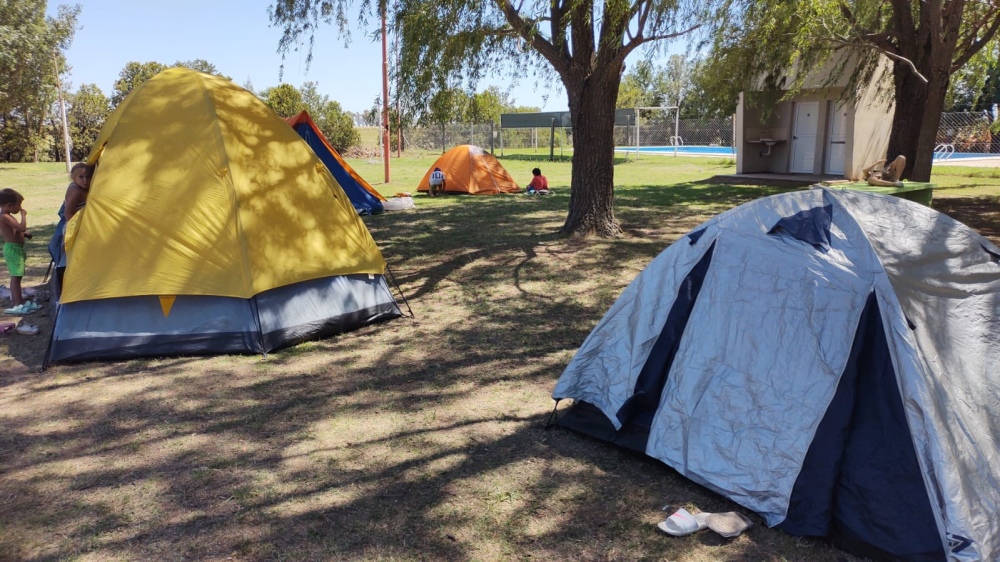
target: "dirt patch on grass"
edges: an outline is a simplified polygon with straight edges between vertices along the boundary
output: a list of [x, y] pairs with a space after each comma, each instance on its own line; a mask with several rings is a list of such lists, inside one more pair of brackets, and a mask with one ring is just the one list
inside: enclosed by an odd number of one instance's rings
[[[39, 303], [44, 306], [41, 310], [26, 316], [0, 315], [0, 323], [12, 323], [18, 326], [25, 324], [37, 326], [40, 331], [35, 335], [24, 335], [12, 332], [0, 336], [0, 373], [5, 373], [9, 375], [21, 374], [40, 370], [46, 353], [52, 326], [53, 305], [47, 301], [47, 295], [45, 301]], [[0, 310], [9, 308], [14, 303], [9, 299], [0, 299]], [[48, 287], [31, 287], [42, 294]]]
[[[682, 186], [654, 206], [632, 191], [622, 193], [619, 211], [628, 231], [621, 240], [565, 241], [552, 234], [563, 221], [568, 196], [459, 198], [366, 219], [416, 315], [261, 357], [170, 358], [59, 366], [37, 373], [42, 351], [0, 343], [0, 426], [0, 559], [230, 559], [234, 560], [423, 559], [468, 560], [529, 559], [730, 561], [753, 560], [855, 560], [829, 546], [767, 529], [758, 516], [750, 532], [729, 541], [708, 533], [682, 538], [665, 537], [654, 526], [674, 507], [723, 512], [740, 508], [651, 460], [560, 429], [546, 429], [553, 384], [584, 338], [625, 286], [667, 244], [718, 211], [770, 192], [755, 188]], [[953, 213], [986, 211], [957, 205]]]
[[952, 217], [967, 225], [988, 238], [995, 244], [1000, 245], [1000, 196], [981, 196], [977, 197], [935, 197], [933, 205], [935, 209]]

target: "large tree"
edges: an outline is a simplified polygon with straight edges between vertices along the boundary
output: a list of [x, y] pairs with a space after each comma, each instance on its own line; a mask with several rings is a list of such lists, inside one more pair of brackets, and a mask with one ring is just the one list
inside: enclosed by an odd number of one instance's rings
[[260, 99], [273, 110], [283, 117], [288, 117], [293, 116], [306, 108], [301, 92], [291, 84], [283, 83], [277, 86], [265, 89], [259, 95]]
[[[552, 70], [562, 83], [567, 93], [574, 143], [571, 193], [568, 216], [561, 230], [563, 234], [613, 236], [621, 232], [613, 213], [614, 110], [626, 58], [637, 49], [677, 36], [695, 27], [689, 20], [701, 3], [694, 0], [545, 0], [383, 0], [361, 4], [377, 9], [384, 6], [401, 37], [400, 60], [396, 80], [415, 106], [424, 107], [437, 91], [464, 80], [473, 88], [477, 80], [490, 73], [507, 72], [520, 77], [539, 68]], [[312, 36], [320, 23], [336, 23], [342, 33], [348, 28], [346, 13], [351, 0], [276, 0], [270, 9], [271, 21], [285, 30], [279, 49], [292, 49], [307, 35], [311, 46]]]
[[217, 76], [227, 80], [232, 80], [231, 77], [221, 74], [213, 64], [204, 59], [194, 59], [187, 61], [177, 61], [172, 65], [168, 65], [155, 61], [150, 61], [143, 63], [132, 61], [128, 62], [119, 73], [119, 77], [113, 86], [114, 90], [111, 97], [112, 106], [117, 106], [122, 101], [137, 87], [166, 69], [174, 67], [182, 67]]
[[221, 74], [218, 70], [215, 65], [204, 59], [195, 59], [187, 61], [178, 61], [173, 65], [176, 67], [182, 67], [217, 76], [232, 81], [231, 77]]
[[[833, 69], [830, 80], [849, 73], [849, 91], [858, 92], [860, 84], [880, 79], [887, 60], [889, 90], [896, 102], [887, 156], [904, 155], [908, 159], [904, 176], [920, 182], [930, 179], [935, 139], [952, 76], [993, 41], [1000, 26], [1000, 2], [977, 0], [728, 0], [724, 7], [714, 49], [716, 74], [724, 73], [728, 85], [751, 89], [762, 84], [773, 91], [799, 87], [808, 71], [829, 63]], [[803, 72], [789, 72], [793, 67]]]
[[495, 86], [491, 86], [484, 91], [475, 93], [470, 96], [465, 116], [466, 121], [473, 123], [495, 123], [499, 125], [500, 115], [508, 110], [511, 106], [508, 95], [499, 88]]
[[63, 52], [73, 38], [80, 6], [60, 6], [56, 18], [45, 17], [46, 2], [42, 0], [7, 0], [0, 3], [0, 160], [13, 160], [38, 159], [53, 140], [46, 127], [53, 103], [57, 99], [56, 87], [57, 75], [67, 71]]
[[118, 80], [114, 83], [111, 99], [112, 106], [116, 106], [128, 96], [134, 89], [160, 72], [169, 68], [161, 63], [153, 61], [142, 63], [134, 61], [129, 61], [120, 72]]
[[96, 84], [83, 84], [76, 93], [68, 96], [69, 109], [67, 113], [67, 117], [72, 145], [72, 160], [84, 160], [88, 156], [107, 117], [111, 111], [110, 101]]
[[330, 100], [328, 96], [319, 92], [317, 83], [308, 80], [301, 86], [300, 91], [303, 105], [323, 134], [335, 149], [342, 152], [351, 147], [360, 143], [360, 136], [354, 127], [353, 119], [345, 113], [338, 102]]

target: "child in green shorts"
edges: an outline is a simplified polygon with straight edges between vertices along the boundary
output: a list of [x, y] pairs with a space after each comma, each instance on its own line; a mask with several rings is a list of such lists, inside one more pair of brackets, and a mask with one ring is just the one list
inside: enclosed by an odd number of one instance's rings
[[[4, 238], [3, 255], [11, 277], [10, 287], [13, 304], [11, 308], [5, 309], [3, 313], [17, 315], [25, 315], [37, 311], [41, 306], [23, 299], [21, 283], [24, 274], [26, 257], [24, 247], [25, 239], [32, 236], [27, 232], [26, 211], [20, 207], [24, 199], [22, 195], [12, 188], [0, 189], [0, 230]], [[21, 220], [15, 219], [14, 214], [19, 214]]]

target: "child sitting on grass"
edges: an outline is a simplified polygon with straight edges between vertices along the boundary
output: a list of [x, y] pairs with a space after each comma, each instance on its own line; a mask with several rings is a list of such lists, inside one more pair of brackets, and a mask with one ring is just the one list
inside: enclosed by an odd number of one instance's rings
[[[20, 206], [24, 199], [22, 195], [12, 188], [0, 189], [0, 231], [4, 237], [3, 255], [11, 277], [10, 287], [13, 307], [4, 310], [5, 314], [20, 315], [28, 315], [38, 310], [42, 307], [24, 299], [22, 292], [21, 283], [25, 270], [26, 255], [24, 245], [26, 239], [30, 239], [31, 235], [27, 232], [26, 211]], [[20, 220], [14, 218], [15, 213], [20, 215]]]
[[543, 195], [550, 194], [547, 179], [541, 172], [540, 168], [534, 168], [532, 171], [533, 177], [527, 188], [527, 194], [532, 195], [536, 194]]

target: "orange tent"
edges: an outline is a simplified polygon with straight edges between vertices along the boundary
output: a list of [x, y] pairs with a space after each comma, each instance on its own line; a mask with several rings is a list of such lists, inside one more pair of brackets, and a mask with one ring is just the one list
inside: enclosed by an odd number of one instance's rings
[[481, 194], [486, 195], [504, 193], [518, 193], [522, 191], [510, 175], [493, 155], [474, 145], [461, 145], [453, 148], [438, 158], [425, 174], [418, 187], [418, 191], [429, 192], [429, 177], [434, 168], [439, 167], [446, 176], [445, 192], [450, 193]]

